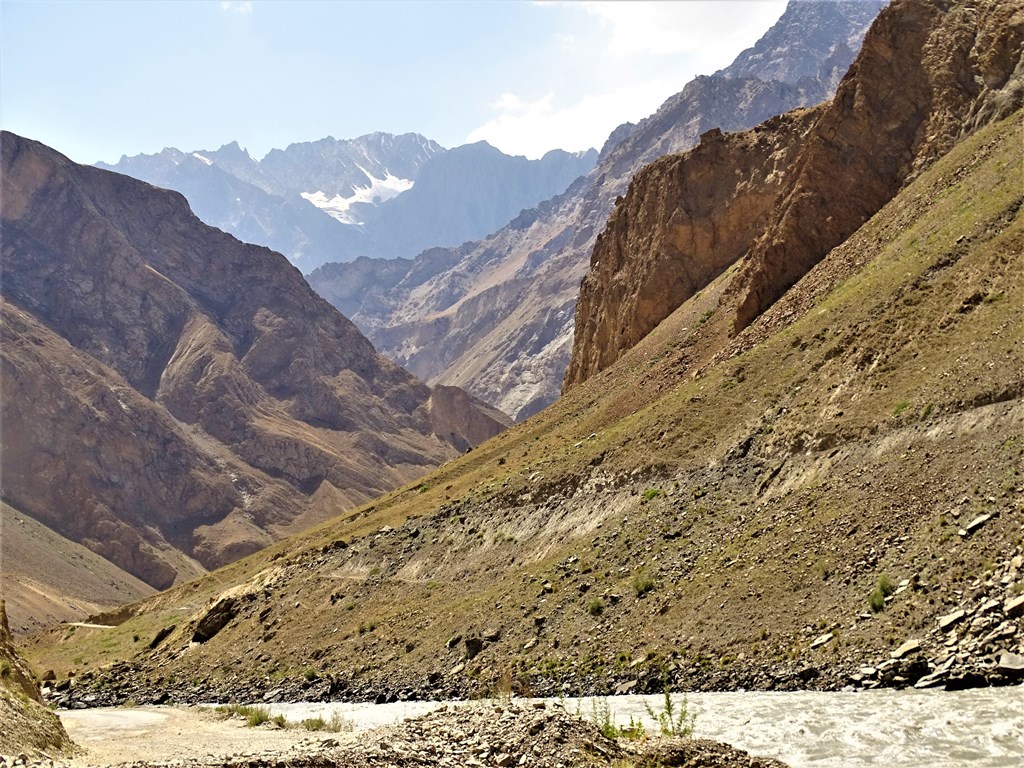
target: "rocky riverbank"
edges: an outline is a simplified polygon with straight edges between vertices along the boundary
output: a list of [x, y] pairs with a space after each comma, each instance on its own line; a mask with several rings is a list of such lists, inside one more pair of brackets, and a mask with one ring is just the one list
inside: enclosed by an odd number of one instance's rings
[[[178, 711], [158, 728], [150, 726], [149, 741], [163, 743], [168, 751], [167, 759], [118, 760], [125, 753], [113, 751], [110, 745], [89, 749], [69, 762], [25, 755], [14, 758], [0, 756], [0, 768], [18, 766], [83, 768], [94, 765], [117, 765], [133, 768], [269, 767], [410, 768], [420, 767], [483, 768], [564, 768], [610, 766], [621, 768], [650, 765], [702, 768], [786, 768], [777, 760], [756, 757], [723, 744], [705, 740], [646, 738], [635, 741], [607, 739], [595, 725], [569, 713], [559, 706], [528, 705], [507, 702], [440, 708], [426, 715], [356, 735], [343, 733], [326, 737], [296, 737], [291, 744], [278, 744], [269, 749], [216, 753], [220, 744], [210, 724], [222, 722], [230, 743], [237, 743], [238, 723], [217, 721], [212, 712]], [[273, 725], [250, 730], [257, 736]], [[171, 732], [177, 732], [177, 741], [167, 739]]]

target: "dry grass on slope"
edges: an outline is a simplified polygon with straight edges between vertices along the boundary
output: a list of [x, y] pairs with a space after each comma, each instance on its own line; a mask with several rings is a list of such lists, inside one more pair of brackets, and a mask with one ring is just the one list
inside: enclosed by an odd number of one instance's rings
[[[531, 420], [444, 466], [419, 484], [145, 603], [136, 618], [93, 637], [52, 635], [32, 649], [37, 662], [57, 669], [90, 668], [134, 656], [132, 666], [98, 678], [109, 689], [255, 690], [295, 681], [311, 692], [337, 683], [328, 695], [360, 696], [379, 689], [477, 693], [506, 679], [524, 690], [555, 691], [564, 681], [581, 690], [606, 690], [619, 680], [654, 675], [667, 663], [681, 686], [790, 685], [807, 666], [848, 666], [882, 658], [906, 638], [924, 632], [1022, 543], [1024, 324], [1024, 239], [1020, 113], [966, 141], [926, 172], [795, 287], [790, 296], [733, 343], [726, 301], [718, 307], [719, 282], [694, 297], [619, 362]], [[237, 614], [216, 636], [186, 651], [192, 633], [218, 593], [244, 584]], [[868, 613], [868, 597], [881, 574], [922, 584], [876, 614]], [[971, 537], [958, 535], [958, 528], [982, 513], [993, 517]], [[159, 629], [176, 628], [154, 651], [144, 649]], [[809, 648], [815, 635], [840, 630], [825, 648]]]

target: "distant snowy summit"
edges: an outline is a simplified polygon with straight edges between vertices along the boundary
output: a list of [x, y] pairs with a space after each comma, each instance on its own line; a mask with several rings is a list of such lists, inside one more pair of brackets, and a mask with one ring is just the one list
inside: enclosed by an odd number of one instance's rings
[[589, 172], [597, 162], [597, 152], [551, 151], [539, 160], [508, 156], [484, 142], [448, 149], [416, 133], [397, 135], [379, 132], [351, 139], [326, 138], [272, 150], [260, 161], [233, 141], [217, 150], [182, 151], [172, 147], [152, 155], [123, 156], [118, 163], [98, 166], [184, 193], [197, 217], [242, 239], [281, 251], [306, 273], [326, 262], [349, 261], [361, 256], [411, 258], [429, 247], [457, 245], [499, 229], [524, 210], [563, 191], [576, 178]]

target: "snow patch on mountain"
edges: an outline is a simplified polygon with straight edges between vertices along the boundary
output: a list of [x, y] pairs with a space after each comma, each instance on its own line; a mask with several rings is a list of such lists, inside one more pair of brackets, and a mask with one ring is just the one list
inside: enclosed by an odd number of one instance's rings
[[343, 223], [358, 225], [362, 223], [350, 208], [358, 203], [375, 205], [387, 201], [412, 188], [414, 181], [395, 176], [385, 169], [385, 178], [378, 178], [361, 166], [357, 166], [369, 180], [369, 186], [355, 186], [352, 195], [347, 197], [340, 195], [329, 197], [322, 191], [300, 193], [303, 198]]
[[191, 155], [204, 163], [208, 166], [213, 166], [213, 161], [197, 152], [195, 152]]

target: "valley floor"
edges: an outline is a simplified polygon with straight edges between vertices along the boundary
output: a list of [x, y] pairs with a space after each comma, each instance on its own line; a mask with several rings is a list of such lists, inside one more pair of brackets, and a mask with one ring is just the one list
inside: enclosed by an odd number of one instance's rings
[[[539, 701], [526, 699], [449, 702], [399, 702], [388, 705], [328, 703], [269, 704], [261, 708], [269, 722], [248, 728], [243, 719], [200, 707], [144, 706], [62, 711], [62, 722], [80, 749], [68, 768], [102, 765], [161, 766], [304, 766], [339, 765], [343, 768], [383, 768], [393, 766], [605, 766], [632, 768], [657, 755], [661, 765], [834, 768], [885, 763], [891, 768], [1010, 768], [1024, 759], [1024, 721], [1020, 716], [1024, 692], [1020, 686], [966, 691], [749, 692], [689, 694], [685, 709], [695, 717], [692, 741], [656, 738], [657, 726], [649, 717], [664, 710], [661, 696], [623, 696]], [[643, 723], [647, 732], [641, 739], [608, 740], [594, 724]], [[311, 732], [299, 725], [308, 719], [340, 730]], [[35, 766], [53, 766], [52, 761], [36, 759]], [[274, 723], [275, 717], [286, 718], [289, 728]]]

